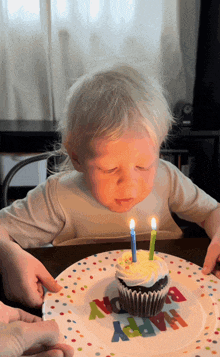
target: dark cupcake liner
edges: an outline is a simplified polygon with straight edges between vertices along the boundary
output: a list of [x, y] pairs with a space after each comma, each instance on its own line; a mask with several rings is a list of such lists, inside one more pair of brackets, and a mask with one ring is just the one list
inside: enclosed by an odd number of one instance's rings
[[119, 294], [119, 301], [121, 306], [123, 310], [127, 311], [130, 315], [139, 317], [146, 318], [157, 315], [162, 310], [169, 290], [170, 280], [168, 276], [168, 282], [166, 286], [160, 290], [152, 292], [144, 293], [133, 291], [127, 287], [121, 284], [117, 278], [117, 283]]

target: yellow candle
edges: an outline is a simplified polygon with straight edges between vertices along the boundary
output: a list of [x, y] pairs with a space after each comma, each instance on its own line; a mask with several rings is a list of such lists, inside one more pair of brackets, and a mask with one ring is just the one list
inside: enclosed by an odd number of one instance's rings
[[150, 249], [149, 256], [149, 260], [153, 260], [155, 247], [156, 235], [157, 234], [156, 229], [156, 219], [154, 218], [152, 218], [151, 223], [151, 228], [152, 228], [151, 232]]

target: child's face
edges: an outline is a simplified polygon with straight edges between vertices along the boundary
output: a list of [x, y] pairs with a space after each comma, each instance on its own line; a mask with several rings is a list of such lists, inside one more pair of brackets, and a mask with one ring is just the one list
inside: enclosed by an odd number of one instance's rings
[[87, 184], [94, 198], [109, 210], [120, 213], [128, 211], [134, 206], [146, 198], [151, 192], [153, 187], [158, 165], [159, 153], [159, 149], [154, 146], [153, 142], [147, 134], [138, 134], [133, 131], [129, 131], [117, 141], [109, 141], [104, 138], [95, 140], [92, 145], [93, 156], [85, 161], [82, 165], [82, 171], [84, 172]]

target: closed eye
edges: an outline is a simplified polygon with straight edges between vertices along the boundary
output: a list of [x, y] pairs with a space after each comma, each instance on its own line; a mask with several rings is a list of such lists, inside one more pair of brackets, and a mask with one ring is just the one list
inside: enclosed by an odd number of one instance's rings
[[[103, 170], [105, 174], [106, 173], [113, 173], [117, 168], [118, 167], [111, 169], [107, 170]], [[147, 171], [151, 168], [149, 167], [150, 168], [141, 167], [137, 166], [138, 169], [142, 171]]]
[[[106, 170], [99, 168], [101, 170], [105, 173], [108, 174], [115, 172], [117, 169], [117, 167], [113, 168], [108, 170]], [[151, 166], [147, 168], [143, 167], [137, 166], [138, 169], [142, 171], [146, 171], [150, 170], [150, 168], [154, 165], [151, 165]]]
[[137, 166], [137, 168], [143, 171], [146, 171], [150, 169], [151, 168], [146, 168]]
[[137, 168], [143, 171], [148, 171], [153, 167], [155, 162], [154, 162], [148, 167], [143, 167], [137, 166]]
[[104, 170], [103, 169], [104, 173], [110, 173], [114, 172], [117, 168], [112, 168], [114, 169]]

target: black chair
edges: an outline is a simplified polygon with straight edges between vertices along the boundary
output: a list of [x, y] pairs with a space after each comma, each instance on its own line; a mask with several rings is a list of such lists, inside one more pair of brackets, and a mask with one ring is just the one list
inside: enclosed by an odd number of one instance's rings
[[18, 171], [25, 166], [31, 163], [43, 160], [48, 159], [52, 156], [52, 153], [41, 153], [28, 158], [21, 161], [14, 166], [8, 173], [5, 178], [3, 182], [2, 189], [2, 197], [1, 208], [3, 208], [9, 205], [8, 196], [8, 191], [10, 183], [13, 178]]
[[[3, 182], [2, 191], [2, 199], [1, 208], [3, 208], [9, 205], [10, 204], [8, 200], [8, 191], [10, 183], [12, 179], [19, 170], [25, 166], [31, 163], [47, 159], [49, 161], [52, 159], [54, 159], [53, 163], [55, 164], [56, 162], [56, 158], [61, 158], [54, 152], [48, 152], [46, 153], [38, 154], [23, 160], [15, 165], [8, 173], [5, 178]], [[52, 243], [51, 245], [50, 243], [43, 246], [44, 247], [52, 247]]]

